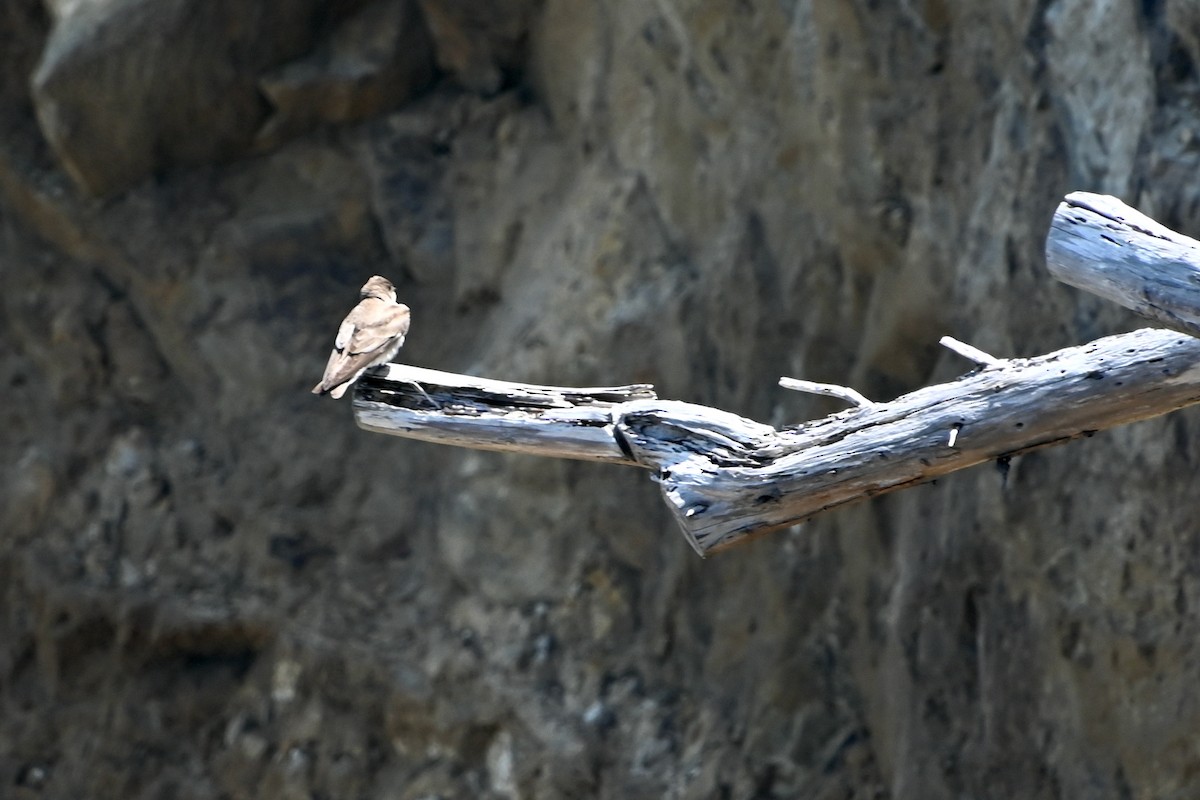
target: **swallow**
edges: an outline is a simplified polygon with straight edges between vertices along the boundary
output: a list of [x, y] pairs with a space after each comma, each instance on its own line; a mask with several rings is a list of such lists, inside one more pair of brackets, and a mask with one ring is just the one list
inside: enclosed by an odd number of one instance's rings
[[410, 310], [408, 306], [397, 301], [394, 285], [387, 279], [377, 275], [370, 278], [360, 290], [360, 301], [341, 323], [322, 380], [311, 391], [315, 394], [329, 394], [337, 400], [369, 368], [390, 362], [403, 344], [410, 325]]

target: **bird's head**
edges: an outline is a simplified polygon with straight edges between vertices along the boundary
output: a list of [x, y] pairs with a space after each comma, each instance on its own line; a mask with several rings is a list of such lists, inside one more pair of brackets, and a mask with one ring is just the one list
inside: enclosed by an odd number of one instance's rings
[[360, 296], [363, 298], [372, 297], [383, 300], [392, 302], [396, 302], [396, 294], [394, 285], [387, 279], [381, 276], [376, 275], [371, 277], [363, 286], [360, 291]]

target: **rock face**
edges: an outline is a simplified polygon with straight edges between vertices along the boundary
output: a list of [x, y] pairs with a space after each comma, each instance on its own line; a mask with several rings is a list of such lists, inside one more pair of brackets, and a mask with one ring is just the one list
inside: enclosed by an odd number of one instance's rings
[[677, 534], [647, 477], [632, 470], [453, 450], [358, 432], [347, 404], [310, 396], [337, 326], [369, 274], [389, 275], [415, 316], [403, 359], [442, 369], [551, 384], [652, 381], [661, 393], [785, 425], [834, 408], [775, 388], [780, 374], [849, 384], [881, 400], [966, 369], [934, 344], [947, 332], [999, 355], [1031, 355], [1137, 325], [1125, 312], [1051, 283], [1039, 256], [1053, 207], [1069, 190], [1109, 191], [1186, 234], [1199, 231], [1196, 16], [1184, 2], [949, 3], [579, 0], [215, 3], [0, 0], [0, 415], [0, 797], [605, 797], [1112, 798], [1198, 796], [1200, 535], [1196, 519], [1200, 417], [1188, 411], [1017, 460], [1005, 477], [987, 468], [840, 511], [701, 563]]
[[52, 5], [56, 18], [31, 84], [40, 126], [65, 170], [84, 188], [100, 195], [124, 188], [154, 171], [176, 164], [197, 164], [245, 153], [254, 144], [275, 144], [283, 131], [311, 128], [314, 123], [354, 121], [398, 105], [426, 84], [433, 68], [425, 25], [411, 0], [382, 0], [356, 12], [359, 1], [322, 4], [313, 0], [271, 0], [251, 3], [202, 0], [65, 0]]

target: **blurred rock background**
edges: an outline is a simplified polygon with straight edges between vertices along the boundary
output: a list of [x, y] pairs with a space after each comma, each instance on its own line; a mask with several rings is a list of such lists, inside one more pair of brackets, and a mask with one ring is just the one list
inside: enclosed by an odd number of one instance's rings
[[1111, 192], [1181, 232], [1200, 233], [1200, 14], [1191, 0], [1004, 0], [987, 4], [924, 0], [498, 0], [0, 0], [0, 649], [0, 797], [29, 798], [1186, 798], [1200, 796], [1200, 522], [1200, 414], [1187, 411], [1016, 460], [1006, 480], [988, 467], [844, 510], [702, 562], [684, 544], [646, 475], [619, 468], [454, 450], [359, 432], [346, 403], [311, 397], [337, 324], [369, 274], [390, 275], [415, 317], [403, 358], [421, 366], [553, 384], [655, 382], [661, 395], [718, 406], [779, 425], [827, 413], [837, 406], [777, 389], [780, 374], [850, 384], [880, 400], [965, 371], [967, 365], [935, 345], [947, 333], [1001, 356], [1032, 355], [1140, 325], [1125, 312], [1051, 282], [1040, 257], [1052, 210], [1068, 190]]

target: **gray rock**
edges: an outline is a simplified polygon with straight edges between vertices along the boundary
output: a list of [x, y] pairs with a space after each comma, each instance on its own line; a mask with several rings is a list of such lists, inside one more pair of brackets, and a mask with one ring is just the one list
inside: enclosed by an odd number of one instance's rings
[[493, 94], [519, 74], [523, 68], [530, 25], [540, 7], [538, 0], [499, 0], [481, 4], [472, 0], [419, 0], [423, 9], [434, 40], [438, 64], [465, 88], [487, 95]]
[[56, 5], [54, 25], [31, 84], [41, 129], [67, 173], [81, 186], [93, 194], [106, 194], [129, 186], [151, 172], [176, 163], [196, 164], [229, 158], [246, 150], [267, 114], [256, 83], [262, 72], [304, 52], [311, 45], [322, 5], [314, 0], [269, 0], [261, 3], [201, 2], [194, 0], [87, 0]]
[[410, 0], [383, 0], [367, 6], [341, 22], [311, 53], [268, 73], [259, 80], [260, 89], [273, 108], [270, 116], [258, 134], [256, 146], [266, 148], [318, 124], [355, 122], [398, 107], [426, 86], [433, 76], [433, 56], [425, 22], [416, 4]]

